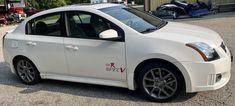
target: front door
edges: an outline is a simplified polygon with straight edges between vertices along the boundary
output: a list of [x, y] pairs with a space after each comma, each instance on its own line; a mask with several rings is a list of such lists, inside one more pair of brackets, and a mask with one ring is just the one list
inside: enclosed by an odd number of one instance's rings
[[[103, 31], [109, 29], [122, 30], [110, 22], [101, 17], [97, 15], [85, 12], [67, 12], [67, 24], [69, 32], [69, 38], [65, 38], [64, 40], [65, 52], [68, 65], [69, 71], [72, 76], [91, 78], [103, 79], [107, 80], [111, 80], [126, 81], [126, 75], [125, 54], [125, 44], [123, 39], [119, 41], [115, 41], [101, 40], [98, 35]], [[125, 33], [119, 31], [120, 36]]]

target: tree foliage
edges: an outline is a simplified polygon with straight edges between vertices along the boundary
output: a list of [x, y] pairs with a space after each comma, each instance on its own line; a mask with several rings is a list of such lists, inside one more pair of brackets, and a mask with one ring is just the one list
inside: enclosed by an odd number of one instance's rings
[[0, 0], [0, 4], [3, 4], [4, 2], [4, 0]]
[[58, 7], [66, 5], [66, 2], [63, 0], [25, 0], [26, 5], [35, 7], [36, 8], [41, 9], [45, 9]]
[[[90, 0], [24, 0], [26, 4], [26, 5], [36, 7], [34, 8], [41, 9], [45, 9], [58, 7], [66, 5], [76, 4], [83, 3], [90, 3]], [[134, 1], [135, 1], [136, 4], [143, 4], [144, 0], [128, 0], [129, 2]], [[0, 4], [3, 4], [4, 0], [0, 0]]]
[[66, 4], [69, 5], [73, 4], [86, 3], [90, 3], [90, 0], [65, 0]]
[[32, 6], [39, 9], [45, 9], [58, 7], [66, 5], [76, 4], [81, 3], [88, 3], [91, 1], [89, 0], [25, 0], [26, 5]]
[[[25, 2], [29, 5], [33, 6], [39, 9], [51, 8], [58, 7], [66, 5], [76, 4], [83, 3], [88, 3], [91, 1], [89, 0], [25, 0]], [[131, 1], [135, 1], [136, 4], [143, 4], [144, 0], [128, 0], [129, 3], [131, 3]], [[0, 0], [0, 4], [3, 4], [4, 2], [4, 0]]]

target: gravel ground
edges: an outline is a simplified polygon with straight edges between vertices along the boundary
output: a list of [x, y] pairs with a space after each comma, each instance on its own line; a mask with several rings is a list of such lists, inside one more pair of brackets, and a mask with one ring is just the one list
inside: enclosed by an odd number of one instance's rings
[[[75, 105], [87, 105], [108, 106], [112, 105], [116, 106], [127, 105], [133, 106], [152, 105], [171, 105], [187, 105], [211, 105], [216, 106], [227, 105], [231, 106], [235, 104], [235, 77], [234, 64], [232, 70], [232, 76], [230, 82], [224, 87], [220, 89], [215, 91], [211, 91], [189, 94], [183, 94], [173, 101], [169, 103], [154, 103], [147, 101], [140, 96], [136, 91], [130, 91], [127, 89], [112, 87], [93, 85], [67, 82], [50, 80], [46, 80], [39, 84], [33, 86], [29, 86], [25, 85], [18, 81], [17, 77], [10, 73], [10, 69], [7, 67], [3, 61], [2, 51], [0, 48], [0, 106], [10, 106], [15, 105], [19, 106], [23, 105], [27, 106], [36, 105], [68, 105], [66, 106]], [[183, 19], [177, 20], [178, 22], [191, 24], [206, 27], [214, 30], [220, 34], [225, 41], [225, 43], [229, 46], [231, 50], [235, 51], [235, 12], [229, 12], [231, 13], [226, 13], [204, 17], [205, 18], [187, 19]], [[15, 27], [16, 26], [9, 26], [5, 27], [0, 27], [0, 36], [3, 36], [4, 32]], [[0, 44], [2, 44], [2, 40], [0, 40]]]

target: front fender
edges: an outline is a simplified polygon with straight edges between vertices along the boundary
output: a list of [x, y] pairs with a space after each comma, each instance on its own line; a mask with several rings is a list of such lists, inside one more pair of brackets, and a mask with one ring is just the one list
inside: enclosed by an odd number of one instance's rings
[[128, 88], [131, 90], [135, 90], [136, 88], [134, 77], [134, 72], [136, 67], [143, 62], [150, 59], [161, 59], [169, 62], [175, 65], [181, 72], [185, 80], [186, 87], [186, 91], [190, 91], [192, 89], [191, 80], [188, 72], [181, 63], [174, 58], [170, 56], [163, 54], [149, 54], [151, 55], [143, 56], [141, 57], [136, 59], [135, 62], [128, 63], [128, 61], [127, 64], [128, 64], [127, 71], [127, 78]]

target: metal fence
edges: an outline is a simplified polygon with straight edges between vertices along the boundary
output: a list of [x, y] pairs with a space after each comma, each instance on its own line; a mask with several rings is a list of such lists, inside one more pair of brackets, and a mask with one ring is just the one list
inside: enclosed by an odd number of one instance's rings
[[[145, 11], [150, 11], [154, 10], [159, 6], [162, 4], [167, 3], [168, 3], [172, 0], [145, 0]], [[210, 3], [210, 1], [212, 5], [219, 5], [224, 4], [235, 3], [235, 0], [199, 0], [205, 2], [206, 3]], [[182, 0], [187, 2], [190, 3], [194, 3], [198, 0]]]

